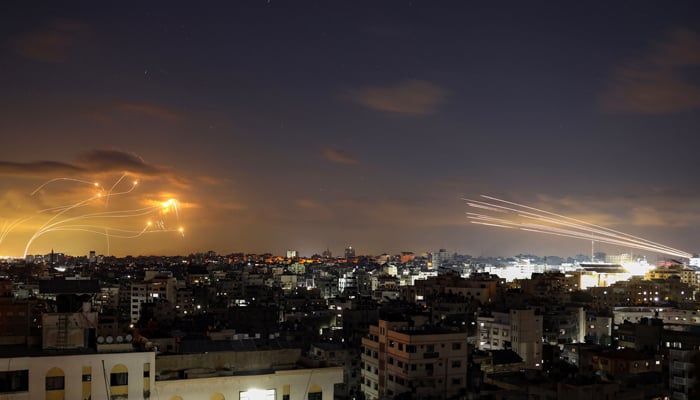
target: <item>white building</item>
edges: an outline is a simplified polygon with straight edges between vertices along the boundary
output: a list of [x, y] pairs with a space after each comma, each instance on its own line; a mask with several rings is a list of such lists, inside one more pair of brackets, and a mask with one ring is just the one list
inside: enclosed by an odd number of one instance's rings
[[154, 352], [127, 352], [124, 353], [67, 354], [0, 358], [0, 400], [61, 399], [106, 399], [121, 400], [130, 399], [209, 400], [213, 399], [222, 400], [230, 399], [241, 400], [263, 399], [268, 400], [300, 399], [333, 400], [333, 385], [342, 382], [343, 367], [282, 370], [253, 374], [218, 376], [190, 371], [191, 375], [208, 377], [156, 381], [154, 372], [157, 360]]

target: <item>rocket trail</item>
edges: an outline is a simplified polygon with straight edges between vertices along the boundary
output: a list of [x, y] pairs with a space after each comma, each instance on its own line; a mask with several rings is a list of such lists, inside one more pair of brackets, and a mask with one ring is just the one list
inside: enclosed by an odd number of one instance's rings
[[590, 240], [644, 250], [686, 258], [690, 258], [692, 254], [662, 244], [581, 220], [569, 217], [522, 204], [501, 199], [491, 196], [481, 195], [481, 197], [490, 201], [474, 200], [464, 198], [468, 206], [482, 210], [498, 213], [498, 217], [485, 214], [467, 212], [467, 217], [471, 223], [510, 229], [519, 229], [525, 231], [579, 239]]

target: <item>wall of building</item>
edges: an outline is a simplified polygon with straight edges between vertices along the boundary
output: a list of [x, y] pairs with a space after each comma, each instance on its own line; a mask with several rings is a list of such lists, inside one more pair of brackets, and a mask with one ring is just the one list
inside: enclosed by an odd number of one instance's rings
[[[0, 372], [28, 370], [29, 379], [28, 391], [9, 393], [0, 393], [0, 400], [13, 400], [58, 398], [73, 399], [86, 399], [84, 389], [84, 375], [90, 375], [89, 382], [89, 396], [94, 399], [106, 399], [115, 394], [119, 391], [111, 387], [110, 375], [112, 371], [125, 368], [128, 374], [128, 388], [124, 388], [130, 399], [145, 399], [144, 389], [152, 388], [155, 382], [154, 374], [150, 372], [148, 377], [144, 377], [144, 370], [149, 367], [151, 372], [155, 363], [155, 352], [132, 352], [115, 354], [89, 354], [31, 357], [0, 358]], [[64, 383], [63, 396], [54, 396], [46, 391], [46, 376], [56, 376], [56, 371], [64, 376]]]
[[275, 400], [282, 400], [284, 394], [288, 394], [290, 399], [307, 399], [310, 392], [322, 392], [322, 400], [333, 400], [333, 388], [336, 383], [341, 383], [343, 378], [343, 367], [330, 367], [332, 368], [302, 369], [279, 371], [268, 374], [191, 379], [164, 381], [158, 381], [155, 385], [155, 392], [151, 397], [163, 400], [185, 399], [190, 400], [209, 400], [214, 399], [239, 400], [242, 392], [258, 389], [275, 389]]
[[178, 371], [196, 368], [229, 369], [233, 371], [241, 371], [270, 370], [276, 367], [287, 367], [294, 366], [301, 355], [301, 349], [283, 349], [281, 350], [271, 350], [218, 352], [214, 352], [198, 354], [186, 354], [162, 355], [158, 357], [157, 372], [168, 371]]

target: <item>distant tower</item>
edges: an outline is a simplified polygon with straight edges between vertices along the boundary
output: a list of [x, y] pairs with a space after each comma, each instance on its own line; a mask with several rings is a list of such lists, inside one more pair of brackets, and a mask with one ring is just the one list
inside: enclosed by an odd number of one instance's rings
[[91, 250], [89, 253], [89, 263], [91, 264], [95, 264], [96, 262], [96, 252], [95, 250]]
[[345, 250], [345, 257], [347, 260], [355, 258], [356, 255], [355, 250], [352, 246], [348, 246]]
[[332, 254], [330, 250], [327, 248], [322, 254], [323, 257], [326, 258], [332, 258]]
[[438, 268], [449, 261], [449, 255], [446, 249], [440, 249], [439, 252], [435, 252], [431, 253], [431, 257], [432, 265], [433, 268]]
[[297, 258], [298, 256], [298, 251], [296, 250], [287, 250], [286, 253], [286, 258], [290, 259]]

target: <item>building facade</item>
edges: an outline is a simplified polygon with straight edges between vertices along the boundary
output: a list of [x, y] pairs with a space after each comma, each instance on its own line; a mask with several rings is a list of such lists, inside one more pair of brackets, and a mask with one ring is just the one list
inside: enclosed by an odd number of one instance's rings
[[374, 400], [394, 397], [407, 392], [418, 398], [427, 398], [431, 396], [439, 398], [448, 398], [459, 395], [466, 388], [467, 372], [467, 332], [445, 330], [429, 326], [415, 327], [410, 322], [380, 320], [378, 325], [371, 325], [369, 334], [362, 339], [361, 389], [367, 400]]

